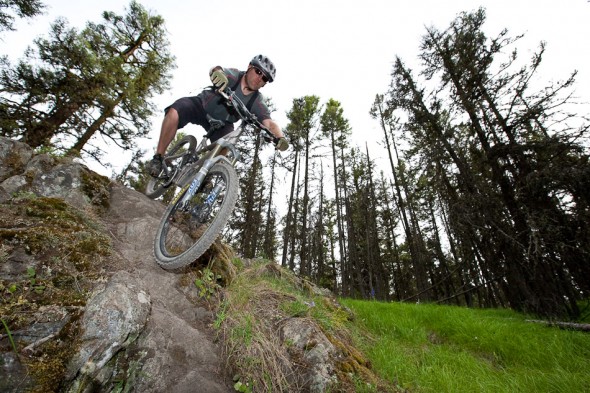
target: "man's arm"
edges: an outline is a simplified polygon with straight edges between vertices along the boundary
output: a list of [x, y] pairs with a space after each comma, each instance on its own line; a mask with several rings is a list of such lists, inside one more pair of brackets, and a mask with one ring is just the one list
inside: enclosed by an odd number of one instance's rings
[[262, 124], [270, 130], [275, 137], [280, 138], [284, 137], [284, 135], [282, 131], [277, 123], [271, 119], [266, 119], [262, 121]]
[[285, 137], [278, 124], [271, 119], [266, 119], [262, 121], [263, 125], [268, 128], [275, 137], [278, 138], [277, 142], [275, 146], [277, 150], [284, 151], [289, 148], [289, 142]]

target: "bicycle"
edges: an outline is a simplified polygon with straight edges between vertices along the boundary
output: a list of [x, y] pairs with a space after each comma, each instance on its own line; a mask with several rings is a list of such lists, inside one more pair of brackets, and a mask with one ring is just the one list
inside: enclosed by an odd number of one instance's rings
[[156, 232], [154, 243], [154, 255], [158, 265], [167, 270], [177, 269], [191, 264], [207, 251], [224, 228], [232, 213], [238, 198], [239, 188], [239, 181], [235, 166], [241, 157], [235, 145], [249, 125], [260, 131], [264, 141], [276, 144], [278, 140], [249, 110], [230, 88], [218, 92], [228, 105], [234, 108], [242, 121], [233, 136], [227, 139], [221, 138], [210, 144], [209, 137], [222, 123], [215, 119], [209, 118], [211, 127], [197, 147], [197, 139], [192, 134], [184, 137], [170, 148], [163, 157], [163, 170], [157, 178], [151, 178], [147, 185], [145, 195], [154, 199], [162, 195], [173, 186], [180, 189], [173, 198], [163, 215]]

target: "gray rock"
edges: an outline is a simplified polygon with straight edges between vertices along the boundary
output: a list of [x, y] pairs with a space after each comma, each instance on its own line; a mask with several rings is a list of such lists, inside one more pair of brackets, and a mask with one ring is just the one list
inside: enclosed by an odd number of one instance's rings
[[26, 367], [22, 364], [17, 355], [13, 351], [0, 353], [0, 374], [3, 376], [0, 379], [0, 391], [4, 393], [20, 393], [28, 390], [34, 387], [34, 382], [29, 374], [30, 374]]
[[287, 341], [291, 343], [290, 350], [290, 354], [292, 358], [296, 358], [306, 363], [305, 367], [300, 368], [304, 385], [309, 388], [309, 392], [316, 393], [324, 392], [331, 385], [337, 381], [334, 366], [338, 351], [313, 321], [303, 318], [290, 318], [283, 323], [280, 332], [283, 342]]
[[82, 164], [75, 163], [69, 164], [61, 164], [45, 172], [38, 172], [34, 178], [31, 185], [31, 191], [37, 195], [47, 197], [60, 198], [72, 205], [80, 209], [84, 209], [90, 205], [90, 199], [82, 190], [81, 170], [88, 170]]
[[99, 292], [88, 301], [82, 321], [82, 334], [80, 338], [81, 347], [68, 366], [67, 379], [75, 378], [81, 383], [89, 378], [101, 384], [106, 383], [110, 373], [104, 372], [104, 368], [111, 359], [121, 350], [133, 343], [144, 329], [151, 307], [150, 296], [132, 280], [127, 272], [117, 272], [110, 280], [103, 291]]
[[26, 165], [33, 155], [33, 150], [27, 145], [18, 141], [3, 137], [0, 137], [0, 182], [14, 175], [22, 173]]
[[[0, 137], [0, 203], [7, 202], [15, 192], [26, 191], [40, 196], [58, 198], [81, 210], [87, 211], [96, 196], [109, 198], [99, 213], [92, 213], [112, 242], [112, 254], [104, 259], [104, 274], [110, 278], [107, 282], [97, 281], [94, 294], [88, 301], [80, 320], [80, 334], [76, 341], [67, 343], [77, 350], [68, 363], [67, 380], [62, 381], [62, 391], [91, 392], [111, 392], [114, 385], [113, 376], [125, 378], [125, 390], [132, 392], [233, 392], [230, 380], [224, 373], [220, 350], [214, 339], [210, 325], [214, 316], [210, 311], [196, 305], [190, 289], [180, 285], [181, 275], [165, 271], [156, 264], [152, 254], [154, 234], [165, 206], [136, 191], [114, 183], [105, 186], [98, 180], [88, 196], [84, 177], [88, 175], [91, 181], [97, 178], [83, 164], [70, 160], [59, 160], [46, 154], [34, 155], [32, 149], [19, 142]], [[21, 328], [14, 336], [20, 351], [35, 352], [48, 340], [61, 340], [60, 334], [63, 329], [77, 323], [78, 307], [47, 307], [40, 307], [35, 314], [35, 323]], [[30, 370], [8, 346], [4, 345], [0, 355], [0, 392], [20, 392], [36, 386]], [[27, 276], [28, 267], [39, 269], [39, 257], [14, 244], [1, 253], [0, 278], [9, 282], [17, 282]], [[0, 335], [4, 344], [8, 341], [5, 335]]]
[[32, 157], [26, 166], [25, 171], [25, 176], [32, 179], [39, 174], [44, 173], [50, 172], [57, 164], [57, 159], [47, 154], [40, 154]]
[[21, 175], [17, 175], [9, 177], [0, 184], [0, 188], [2, 188], [7, 195], [11, 196], [23, 189], [28, 185], [28, 183], [25, 176]]

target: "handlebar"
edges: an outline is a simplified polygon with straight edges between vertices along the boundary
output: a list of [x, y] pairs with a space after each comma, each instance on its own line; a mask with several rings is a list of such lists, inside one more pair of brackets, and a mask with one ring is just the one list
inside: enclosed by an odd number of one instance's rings
[[277, 143], [279, 139], [265, 126], [259, 121], [255, 115], [250, 112], [246, 106], [236, 94], [235, 92], [228, 87], [226, 87], [225, 90], [218, 89], [217, 92], [228, 104], [234, 108], [241, 119], [248, 124], [252, 125], [257, 128], [263, 131], [263, 138], [268, 142]]

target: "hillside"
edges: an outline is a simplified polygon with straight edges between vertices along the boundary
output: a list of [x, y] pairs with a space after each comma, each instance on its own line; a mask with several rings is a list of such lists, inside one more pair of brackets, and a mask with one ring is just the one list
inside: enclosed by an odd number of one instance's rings
[[[391, 391], [370, 372], [368, 361], [353, 347], [339, 323], [319, 324], [307, 315], [319, 311], [331, 322], [353, 317], [330, 295], [270, 262], [243, 261], [235, 256], [228, 247], [218, 243], [194, 265], [182, 271], [169, 272], [157, 267], [152, 255], [153, 233], [165, 206], [96, 174], [74, 160], [58, 160], [48, 155], [35, 155], [27, 145], [0, 137], [0, 238], [0, 280], [2, 329], [0, 339], [0, 390], [7, 392], [109, 392], [114, 391], [163, 392], [214, 392], [253, 391], [267, 390], [291, 392], [354, 391], [357, 381], [367, 381], [381, 391]], [[272, 285], [251, 288], [247, 285], [260, 275], [281, 282], [282, 292]], [[243, 331], [244, 307], [250, 310], [246, 326], [256, 327], [256, 335], [236, 340], [236, 332]], [[235, 287], [244, 288], [247, 296], [235, 299]], [[231, 293], [224, 289], [229, 285], [235, 286]]]

